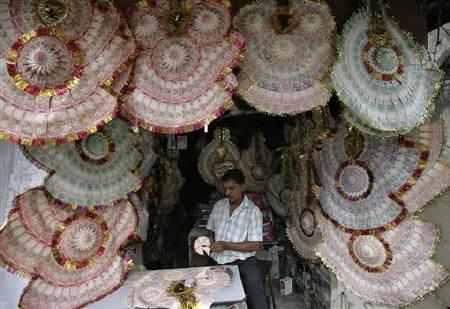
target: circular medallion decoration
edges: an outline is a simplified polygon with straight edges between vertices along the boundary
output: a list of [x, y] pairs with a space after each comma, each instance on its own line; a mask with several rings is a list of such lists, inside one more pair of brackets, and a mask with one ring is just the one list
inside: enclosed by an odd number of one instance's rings
[[268, 22], [269, 18], [265, 15], [266, 11], [260, 8], [252, 6], [246, 6], [241, 9], [239, 13], [240, 17], [239, 20], [235, 20], [235, 28], [238, 28], [245, 35], [249, 35], [270, 29], [270, 22]]
[[37, 12], [39, 17], [43, 24], [47, 26], [54, 26], [60, 24], [67, 16], [69, 11], [69, 7], [66, 0], [39, 0], [37, 4]]
[[149, 286], [148, 286], [139, 291], [138, 299], [139, 298], [141, 302], [147, 303], [156, 303], [162, 298], [166, 297], [163, 289]]
[[78, 39], [87, 31], [92, 24], [98, 22], [94, 16], [97, 5], [92, 5], [96, 2], [89, 0], [17, 0], [13, 1], [9, 1], [9, 12], [14, 24], [22, 34], [42, 27], [53, 27], [62, 30], [69, 39]]
[[317, 34], [317, 31], [320, 31], [321, 27], [323, 27], [324, 21], [323, 22], [322, 17], [323, 16], [318, 13], [314, 12], [310, 12], [306, 14], [305, 14], [300, 17], [300, 23], [299, 27], [300, 27], [306, 32], [309, 34]]
[[229, 285], [231, 282], [232, 272], [227, 269], [228, 268], [222, 267], [212, 267], [207, 270], [204, 274], [197, 275], [195, 279], [195, 283], [202, 288], [208, 288], [212, 287], [219, 288]]
[[362, 54], [363, 62], [368, 73], [372, 75], [375, 79], [383, 81], [398, 80], [400, 75], [404, 73], [404, 60], [400, 53], [400, 50], [395, 46], [378, 46], [368, 42], [364, 48]]
[[88, 212], [79, 213], [67, 219], [60, 225], [58, 230], [54, 233], [52, 241], [52, 255], [56, 262], [68, 269], [80, 269], [86, 267], [104, 254], [109, 238], [108, 226], [104, 219], [95, 213], [87, 211]]
[[144, 47], [151, 48], [155, 46], [164, 36], [164, 33], [160, 27], [158, 18], [154, 15], [149, 13], [142, 16], [136, 20], [134, 28], [134, 34], [138, 43]]
[[305, 236], [309, 237], [313, 236], [317, 227], [317, 225], [316, 218], [314, 213], [311, 209], [307, 208], [303, 208], [300, 214], [299, 223], [300, 227], [303, 232]]
[[268, 179], [267, 174], [270, 172], [266, 170], [265, 166], [263, 166], [259, 164], [257, 164], [251, 168], [251, 174], [255, 180], [259, 181], [263, 181], [266, 180], [267, 177]]
[[164, 40], [158, 44], [152, 54], [151, 58], [152, 66], [155, 70], [161, 79], [171, 81], [182, 81], [187, 79], [194, 74], [201, 60], [201, 54], [197, 45], [193, 41], [188, 38], [177, 38], [179, 37]]
[[115, 150], [115, 143], [103, 132], [97, 132], [80, 141], [77, 141], [75, 145], [80, 156], [83, 160], [98, 164], [104, 164], [108, 162], [113, 154]]
[[366, 162], [362, 161], [354, 160], [350, 160], [342, 163], [340, 167], [337, 169], [335, 178], [336, 182], [336, 189], [339, 194], [346, 199], [350, 201], [358, 201], [366, 198], [371, 193], [373, 186], [374, 181], [374, 177]]
[[265, 54], [266, 61], [267, 60], [286, 62], [292, 60], [298, 55], [299, 51], [297, 49], [297, 45], [293, 41], [286, 37], [279, 37], [281, 38], [276, 38], [271, 46], [268, 47], [270, 48]]
[[222, 5], [218, 5], [212, 2], [205, 2], [193, 8], [193, 18], [191, 27], [189, 29], [189, 35], [202, 44], [208, 44], [220, 42], [227, 33], [231, 23], [229, 15], [226, 8]]
[[350, 255], [356, 264], [368, 272], [377, 272], [377, 273], [386, 271], [392, 263], [392, 252], [388, 243], [379, 236], [375, 235], [364, 235], [358, 236], [352, 235], [348, 245]]
[[173, 281], [182, 280], [185, 276], [185, 275], [182, 271], [176, 270], [173, 270], [169, 271], [161, 272], [161, 276], [165, 281], [169, 281], [169, 282]]
[[[290, 242], [298, 255], [305, 259], [312, 260], [318, 259], [315, 250], [318, 244], [322, 241], [323, 237], [321, 231], [318, 226], [317, 215], [316, 213], [318, 204], [315, 200], [308, 202], [305, 195], [300, 191], [293, 191], [293, 197], [288, 203], [290, 217], [287, 221], [286, 233]], [[306, 204], [306, 207], [301, 207]]]
[[7, 72], [14, 81], [16, 87], [34, 96], [52, 96], [63, 95], [71, 89], [78, 83], [83, 71], [83, 61], [82, 52], [74, 42], [67, 42], [62, 35], [54, 30], [44, 28], [24, 34], [14, 43], [8, 52], [7, 57]]

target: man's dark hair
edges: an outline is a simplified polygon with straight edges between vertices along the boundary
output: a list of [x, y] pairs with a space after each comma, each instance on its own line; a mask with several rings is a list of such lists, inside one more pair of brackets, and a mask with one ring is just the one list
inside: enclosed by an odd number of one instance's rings
[[245, 177], [241, 170], [237, 169], [231, 169], [227, 171], [226, 171], [222, 178], [221, 177], [222, 182], [233, 181], [238, 184], [242, 186], [245, 182]]

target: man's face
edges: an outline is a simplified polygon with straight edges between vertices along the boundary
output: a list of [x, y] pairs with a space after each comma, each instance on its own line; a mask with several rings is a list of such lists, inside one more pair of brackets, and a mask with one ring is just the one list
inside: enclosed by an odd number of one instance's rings
[[229, 200], [231, 204], [235, 204], [240, 202], [242, 199], [244, 190], [243, 185], [241, 185], [232, 180], [228, 180], [223, 183], [224, 191], [225, 195]]

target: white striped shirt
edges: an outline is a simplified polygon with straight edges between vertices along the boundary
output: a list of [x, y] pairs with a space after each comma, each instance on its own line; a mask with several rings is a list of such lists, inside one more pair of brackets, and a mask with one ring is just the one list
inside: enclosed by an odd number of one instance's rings
[[[236, 208], [230, 217], [230, 204], [227, 198], [220, 200], [215, 204], [208, 221], [207, 229], [213, 231], [215, 235], [215, 241], [237, 242], [252, 241], [257, 241], [261, 242], [263, 239], [263, 233], [262, 214], [258, 207], [250, 200], [245, 196], [240, 205]], [[239, 259], [244, 260], [256, 254], [256, 252], [245, 252], [226, 250], [220, 253], [212, 252], [211, 256], [217, 263], [222, 264], [229, 263]]]

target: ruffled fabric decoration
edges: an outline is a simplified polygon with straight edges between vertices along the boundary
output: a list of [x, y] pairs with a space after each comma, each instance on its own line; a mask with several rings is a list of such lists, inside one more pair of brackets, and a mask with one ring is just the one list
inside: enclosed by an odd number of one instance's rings
[[395, 229], [382, 234], [354, 235], [346, 233], [334, 225], [328, 220], [320, 216], [319, 223], [324, 236], [325, 242], [319, 245], [318, 251], [324, 261], [336, 274], [339, 280], [343, 281], [346, 287], [350, 289], [357, 295], [373, 303], [395, 306], [403, 306], [417, 300], [435, 289], [447, 279], [448, 273], [445, 269], [430, 258], [434, 252], [434, 247], [438, 238], [438, 231], [434, 225], [413, 219], [408, 219], [404, 221]]
[[395, 22], [386, 16], [372, 16], [367, 10], [361, 10], [353, 15], [345, 25], [339, 49], [340, 53], [331, 75], [334, 87], [340, 99], [347, 108], [344, 114], [346, 119], [361, 130], [369, 134], [392, 135], [405, 134], [426, 121], [433, 108], [433, 101], [439, 90], [442, 77], [442, 73], [428, 58], [425, 49], [414, 42], [410, 36], [401, 30]]
[[234, 20], [234, 27], [240, 30], [246, 39], [247, 45], [246, 53], [241, 65], [241, 71], [238, 77], [239, 81], [238, 92], [246, 101], [259, 110], [273, 114], [297, 114], [327, 103], [331, 96], [331, 91], [327, 84], [328, 75], [335, 60], [335, 49], [334, 45], [335, 25], [334, 19], [327, 4], [319, 1], [290, 1], [290, 7], [277, 7], [276, 1], [268, 0], [263, 2], [244, 6], [238, 13]]
[[246, 183], [246, 189], [253, 192], [260, 192], [264, 190], [266, 183], [272, 174], [271, 166], [272, 162], [272, 153], [265, 144], [265, 138], [263, 134], [259, 133], [252, 138], [249, 148], [242, 152], [239, 166], [245, 177]]
[[142, 153], [148, 146], [144, 145], [150, 137], [145, 138], [132, 132], [127, 123], [116, 118], [101, 130], [81, 140], [61, 145], [47, 145], [39, 147], [27, 146], [23, 148], [25, 154], [33, 163], [49, 172], [44, 184], [53, 197], [63, 202], [75, 206], [86, 207], [96, 205], [110, 205], [123, 198], [127, 198], [128, 193], [136, 191], [141, 187], [145, 174], [140, 174], [149, 170], [156, 160], [156, 153], [150, 152]]
[[444, 156], [440, 156], [445, 146], [442, 122], [438, 121], [420, 128], [405, 136], [389, 138], [380, 138], [340, 127], [334, 139], [324, 142], [320, 157], [316, 159], [320, 164], [319, 172], [322, 185], [320, 196], [321, 211], [318, 222], [323, 235], [323, 243], [319, 244], [316, 250], [322, 261], [332, 269], [343, 283], [357, 295], [368, 301], [385, 305], [402, 306], [410, 304], [441, 285], [449, 276], [448, 271], [431, 259], [438, 240], [438, 229], [432, 224], [423, 222], [413, 216], [437, 195], [450, 186], [450, 166]]
[[129, 267], [129, 262], [120, 256], [121, 249], [134, 234], [137, 226], [137, 215], [133, 206], [126, 200], [122, 200], [112, 207], [103, 207], [90, 210], [81, 208], [76, 210], [56, 202], [43, 188], [35, 188], [17, 197], [15, 201], [15, 206], [9, 215], [8, 223], [0, 232], [0, 257], [12, 270], [27, 273], [33, 277], [24, 290], [18, 307], [26, 309], [62, 308], [67, 309], [80, 308], [103, 297], [117, 289], [123, 282]]
[[307, 204], [304, 196], [304, 192], [294, 191], [289, 205], [290, 213], [290, 217], [287, 222], [286, 233], [289, 239], [298, 255], [305, 259], [311, 260], [315, 260], [318, 258], [315, 251], [316, 247], [322, 240], [322, 233], [319, 227], [318, 217], [318, 202], [315, 200]]
[[225, 1], [207, 0], [184, 1], [179, 4], [166, 0], [155, 3], [148, 1], [141, 1], [138, 10], [131, 16], [131, 27], [141, 51], [136, 60], [135, 69], [130, 85], [130, 91], [123, 97], [122, 113], [135, 124], [151, 131], [166, 133], [180, 133], [196, 130], [208, 124], [232, 105], [232, 93], [237, 85], [236, 79], [231, 70], [238, 62], [244, 43], [242, 38], [237, 32], [230, 32], [230, 13]]
[[316, 247], [322, 240], [322, 235], [318, 223], [317, 214], [319, 203], [311, 190], [314, 183], [314, 172], [313, 167], [312, 152], [310, 152], [295, 156], [296, 163], [294, 171], [298, 176], [299, 180], [291, 190], [290, 197], [288, 201], [289, 213], [286, 230], [287, 235], [298, 255], [305, 259], [314, 260], [318, 258], [315, 252]]
[[[115, 81], [118, 71], [135, 51], [135, 45], [130, 33], [116, 8], [109, 2], [98, 2], [86, 0], [66, 1], [38, 1], [26, 0], [10, 1], [2, 0], [0, 4], [1, 39], [0, 46], [0, 137], [17, 143], [28, 144], [61, 143], [77, 140], [96, 130], [112, 119], [117, 110], [117, 99], [110, 93], [110, 87]], [[122, 86], [116, 85], [116, 90]]]
[[230, 130], [225, 128], [218, 128], [214, 133], [214, 137], [212, 141], [202, 149], [198, 159], [198, 170], [203, 180], [207, 183], [220, 189], [221, 187], [221, 178], [225, 173], [228, 170], [239, 167], [240, 152], [236, 145], [232, 142]]

